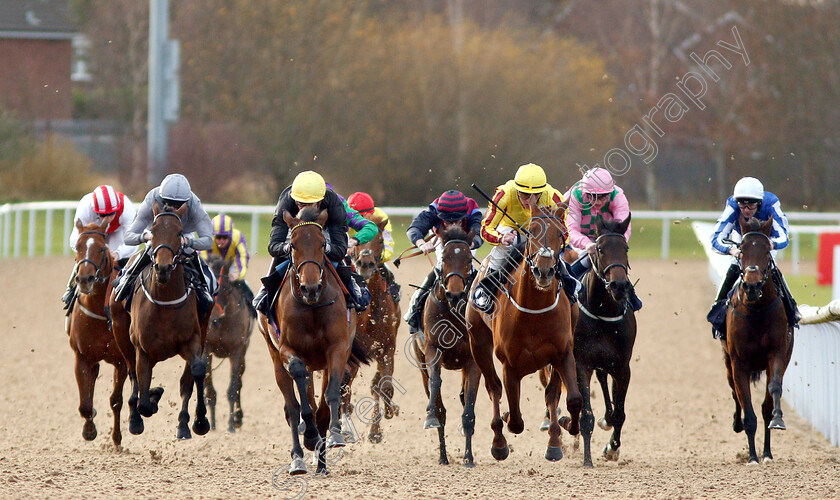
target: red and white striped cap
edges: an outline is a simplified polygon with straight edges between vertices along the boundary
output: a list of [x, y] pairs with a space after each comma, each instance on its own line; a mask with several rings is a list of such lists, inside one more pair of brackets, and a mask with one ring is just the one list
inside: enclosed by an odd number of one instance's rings
[[106, 185], [101, 185], [93, 190], [94, 206], [94, 211], [98, 214], [107, 214], [119, 211], [122, 207], [122, 196], [120, 196], [112, 186]]

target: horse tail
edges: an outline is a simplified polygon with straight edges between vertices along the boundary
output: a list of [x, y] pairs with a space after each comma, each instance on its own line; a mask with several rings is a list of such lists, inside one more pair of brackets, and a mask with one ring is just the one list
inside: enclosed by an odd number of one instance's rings
[[350, 358], [348, 362], [349, 363], [357, 367], [363, 365], [369, 365], [372, 358], [371, 357], [368, 348], [356, 337], [354, 337], [351, 348]]

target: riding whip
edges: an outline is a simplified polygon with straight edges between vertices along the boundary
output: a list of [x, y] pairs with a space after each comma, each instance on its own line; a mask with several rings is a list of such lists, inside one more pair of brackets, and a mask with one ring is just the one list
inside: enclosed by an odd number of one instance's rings
[[517, 222], [489, 196], [480, 188], [474, 183], [470, 185], [477, 191], [486, 199], [498, 210], [512, 222], [516, 225], [515, 226], [527, 236], [529, 237], [533, 237], [529, 231], [523, 227]]

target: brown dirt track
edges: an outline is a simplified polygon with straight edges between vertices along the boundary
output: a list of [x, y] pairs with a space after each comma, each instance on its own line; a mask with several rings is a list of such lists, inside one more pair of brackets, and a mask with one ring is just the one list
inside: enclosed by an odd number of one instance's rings
[[[786, 432], [773, 431], [773, 464], [746, 468], [746, 438], [731, 431], [732, 403], [718, 344], [712, 340], [704, 316], [713, 292], [706, 275], [706, 261], [634, 261], [632, 272], [646, 307], [641, 311], [620, 461], [607, 463], [599, 456], [609, 434], [596, 428], [593, 443], [595, 469], [582, 468], [582, 452], [572, 450], [573, 439], [563, 436], [569, 451], [561, 462], [549, 463], [543, 457], [548, 435], [538, 431], [544, 404], [535, 375], [522, 384], [526, 431], [516, 437], [505, 431], [514, 450], [504, 463], [490, 458], [489, 402], [482, 383], [477, 406], [476, 468], [467, 470], [458, 465], [464, 441], [456, 430], [460, 417], [456, 374], [444, 373], [443, 392], [449, 412], [447, 435], [452, 466], [437, 465], [437, 432], [422, 429], [426, 402], [419, 373], [405, 358], [406, 325], [400, 331], [395, 377], [407, 393], [394, 396], [402, 411], [399, 416], [384, 423], [384, 441], [376, 446], [366, 441], [350, 445], [325, 479], [311, 476], [281, 492], [271, 485], [275, 471], [282, 483], [289, 460], [290, 432], [282, 416], [282, 398], [276, 386], [264, 340], [255, 329], [248, 355], [243, 391], [244, 427], [237, 435], [219, 431], [181, 443], [175, 439], [181, 360], [169, 360], [156, 368], [154, 382], [167, 388], [158, 415], [146, 420], [146, 433], [134, 437], [127, 432], [127, 408], [123, 414], [123, 451], [114, 450], [110, 440], [111, 418], [108, 406], [112, 368], [103, 364], [96, 392], [98, 438], [92, 442], [82, 440], [72, 352], [69, 348], [59, 299], [71, 265], [69, 257], [7, 260], [0, 270], [3, 297], [0, 314], [3, 318], [0, 409], [0, 497], [110, 498], [119, 496], [199, 498], [291, 497], [305, 484], [308, 498], [546, 498], [826, 498], [840, 496], [840, 452], [785, 405]], [[408, 283], [419, 283], [429, 264], [413, 259], [396, 272], [404, 288], [403, 310], [407, 305]], [[367, 395], [373, 369], [367, 367], [355, 387], [354, 401]], [[221, 401], [229, 378], [226, 362], [215, 377]], [[254, 285], [267, 264], [266, 258], [253, 260], [249, 280]], [[604, 411], [600, 395], [594, 401], [596, 416]], [[226, 423], [227, 404], [220, 404], [219, 420]]]

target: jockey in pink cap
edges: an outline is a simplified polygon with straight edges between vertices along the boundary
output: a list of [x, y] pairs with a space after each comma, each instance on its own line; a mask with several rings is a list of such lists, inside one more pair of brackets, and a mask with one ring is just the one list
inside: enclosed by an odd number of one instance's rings
[[[599, 219], [606, 221], [613, 220], [625, 220], [630, 214], [629, 203], [622, 189], [616, 185], [608, 170], [601, 168], [594, 168], [586, 172], [581, 179], [564, 195], [569, 207], [566, 219], [569, 235], [569, 245], [580, 250], [583, 255], [571, 266], [572, 275], [579, 280], [591, 267], [591, 256], [596, 251], [595, 234], [595, 222]], [[630, 306], [635, 310], [640, 310], [642, 303], [633, 289], [629, 298]], [[628, 224], [624, 239], [630, 240], [632, 224]]]

